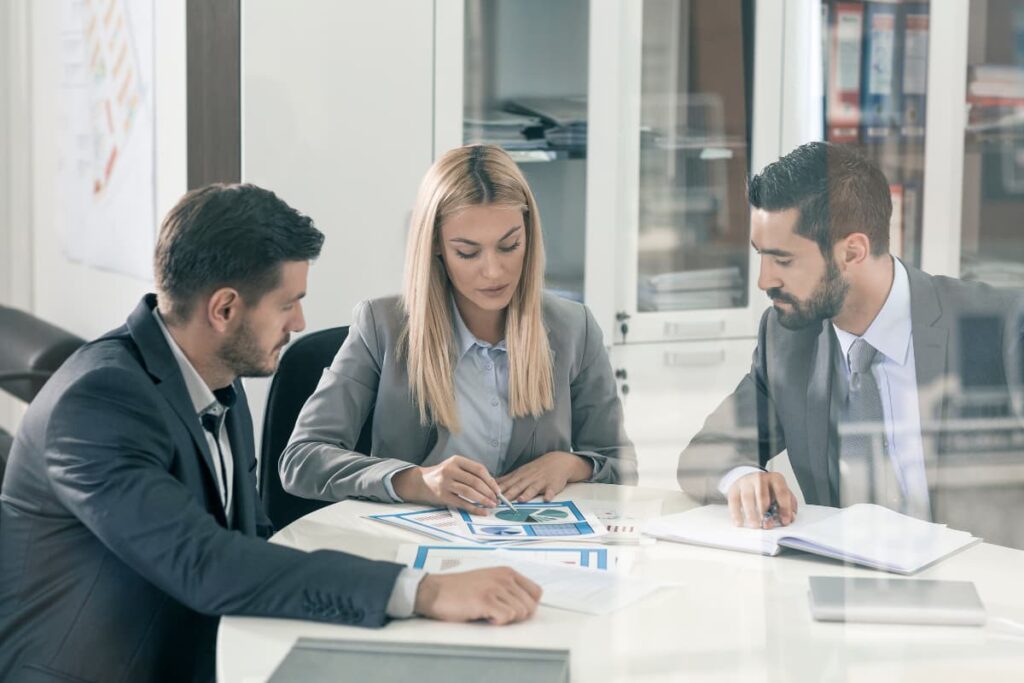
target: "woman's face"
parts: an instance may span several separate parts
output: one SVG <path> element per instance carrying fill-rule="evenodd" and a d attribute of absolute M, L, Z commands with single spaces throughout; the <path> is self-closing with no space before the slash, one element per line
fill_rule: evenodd
<path fill-rule="evenodd" d="M 500 311 L 506 309 L 521 279 L 526 247 L 526 229 L 523 214 L 518 208 L 499 205 L 481 205 L 464 209 L 445 220 L 441 226 L 440 252 L 455 293 L 455 298 L 464 316 L 475 313 Z"/>

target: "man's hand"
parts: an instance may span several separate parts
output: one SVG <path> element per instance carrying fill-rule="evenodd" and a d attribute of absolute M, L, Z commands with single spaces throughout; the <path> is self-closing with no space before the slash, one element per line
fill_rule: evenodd
<path fill-rule="evenodd" d="M 563 490 L 568 483 L 587 480 L 592 476 L 593 468 L 591 459 L 560 451 L 552 451 L 499 478 L 498 483 L 507 499 L 519 502 L 526 502 L 541 494 L 544 501 L 549 501 Z"/>
<path fill-rule="evenodd" d="M 454 455 L 437 465 L 430 467 L 411 467 L 397 473 L 392 480 L 392 484 L 399 497 L 405 501 L 447 506 L 466 510 L 472 514 L 485 515 L 486 511 L 481 506 L 493 508 L 497 506 L 499 489 L 498 484 L 482 464 L 459 455 Z"/>
<path fill-rule="evenodd" d="M 771 472 L 755 472 L 739 478 L 731 486 L 727 495 L 729 510 L 734 523 L 738 526 L 770 529 L 775 526 L 775 519 L 770 517 L 766 521 L 765 513 L 769 508 L 773 499 L 777 502 L 778 512 L 778 521 L 784 526 L 790 524 L 795 519 L 797 508 L 797 499 L 788 486 L 782 474 Z"/>
<path fill-rule="evenodd" d="M 508 624 L 529 619 L 535 612 L 543 590 L 538 585 L 510 568 L 496 567 L 459 573 L 441 574 L 428 574 L 420 583 L 416 594 L 414 610 L 418 615 L 443 621 L 460 622 L 482 620 L 498 625 Z"/>

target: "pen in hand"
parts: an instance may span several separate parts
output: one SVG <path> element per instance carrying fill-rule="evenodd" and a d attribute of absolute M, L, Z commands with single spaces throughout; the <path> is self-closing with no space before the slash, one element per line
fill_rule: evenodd
<path fill-rule="evenodd" d="M 772 528 L 781 525 L 781 520 L 779 516 L 778 500 L 773 499 L 765 512 L 761 521 L 761 529 Z M 772 523 L 772 527 L 765 526 L 770 522 Z"/>
<path fill-rule="evenodd" d="M 518 512 L 515 506 L 499 491 L 498 493 L 498 497 L 501 503 L 502 503 L 514 512 Z"/>

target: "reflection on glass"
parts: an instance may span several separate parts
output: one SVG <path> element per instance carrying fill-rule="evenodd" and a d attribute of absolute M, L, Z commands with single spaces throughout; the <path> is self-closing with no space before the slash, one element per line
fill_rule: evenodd
<path fill-rule="evenodd" d="M 926 99 L 930 6 L 928 2 L 910 1 L 901 3 L 825 0 L 821 6 L 824 95 L 823 109 L 826 138 L 832 142 L 855 144 L 878 164 L 889 180 L 893 206 L 890 228 L 890 251 L 908 264 L 920 266 Z"/>
<path fill-rule="evenodd" d="M 517 161 L 536 197 L 541 214 L 547 260 L 546 282 L 549 290 L 582 302 L 584 279 L 586 183 L 588 45 L 589 2 L 583 0 L 466 0 L 464 55 L 464 143 L 483 142 L 500 145 Z"/>
<path fill-rule="evenodd" d="M 979 280 L 998 286 L 1019 287 L 1024 285 L 1024 236 L 1021 232 L 1021 220 L 1024 215 L 1024 3 L 1020 0 L 979 0 L 971 3 L 968 51 L 968 84 L 967 88 L 968 122 L 966 133 L 961 251 L 961 273 L 963 278 Z"/>
<path fill-rule="evenodd" d="M 643 31 L 637 309 L 644 312 L 744 307 L 746 303 L 749 272 L 749 222 L 745 192 L 749 144 L 749 83 L 744 56 L 753 30 L 749 23 L 750 3 L 722 3 L 711 0 L 644 0 Z"/>

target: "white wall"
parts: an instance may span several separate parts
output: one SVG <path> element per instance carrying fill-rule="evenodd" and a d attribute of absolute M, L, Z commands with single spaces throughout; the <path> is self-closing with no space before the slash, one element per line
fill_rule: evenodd
<path fill-rule="evenodd" d="M 349 323 L 352 307 L 364 298 L 397 292 L 400 287 L 408 217 L 418 184 L 433 158 L 433 2 L 386 0 L 363 2 L 246 0 L 242 5 L 242 179 L 272 189 L 285 201 L 310 216 L 327 236 L 322 256 L 311 270 L 305 309 L 308 331 Z M 258 380 L 246 384 L 259 435 L 268 381 Z"/>

